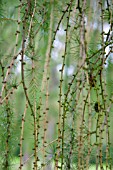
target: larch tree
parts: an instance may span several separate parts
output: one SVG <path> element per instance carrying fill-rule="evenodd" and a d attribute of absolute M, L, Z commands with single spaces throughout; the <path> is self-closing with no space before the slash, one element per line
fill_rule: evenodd
<path fill-rule="evenodd" d="M 94 169 L 99 170 L 112 170 L 113 166 L 113 125 L 112 121 L 113 115 L 113 35 L 113 0 L 60 0 L 0 0 L 0 30 L 1 34 L 0 39 L 0 112 L 0 165 L 3 170 L 27 170 L 41 170 L 90 170 Z"/>

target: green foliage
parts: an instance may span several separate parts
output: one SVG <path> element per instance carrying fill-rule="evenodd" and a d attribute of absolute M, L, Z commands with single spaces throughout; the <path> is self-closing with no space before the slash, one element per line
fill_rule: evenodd
<path fill-rule="evenodd" d="M 113 95 L 112 91 L 113 79 L 113 64 L 112 60 L 113 56 L 112 22 L 112 1 L 107 1 L 71 0 L 61 1 L 54 0 L 46 1 L 29 0 L 19 1 L 14 0 L 12 1 L 1 1 L 0 6 L 1 37 L 0 38 L 0 102 L 1 106 L 0 111 L 0 149 L 1 151 L 0 164 L 3 170 L 13 169 L 32 169 L 37 170 L 41 169 L 45 170 L 49 169 L 60 170 L 81 170 L 90 169 L 90 166 L 96 166 L 96 169 L 112 169 L 113 159 L 113 150 L 112 123 Z M 14 162 L 16 156 L 16 165 Z"/>

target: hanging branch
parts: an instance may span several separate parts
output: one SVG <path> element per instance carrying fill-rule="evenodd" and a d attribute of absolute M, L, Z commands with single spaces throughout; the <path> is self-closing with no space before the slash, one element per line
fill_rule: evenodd
<path fill-rule="evenodd" d="M 19 153 L 20 160 L 20 164 L 19 169 L 22 170 L 23 164 L 22 157 L 23 159 L 23 147 L 24 133 L 24 124 L 27 110 L 28 106 L 27 101 L 26 104 L 24 112 L 22 116 L 21 129 L 20 142 L 19 146 L 20 148 L 20 155 Z"/>
<path fill-rule="evenodd" d="M 43 142 L 42 140 L 43 146 L 42 154 L 43 156 L 43 170 L 45 169 L 45 160 L 46 156 L 45 151 L 45 145 L 47 142 L 47 131 L 48 117 L 49 105 L 48 107 L 49 103 L 48 104 L 49 100 L 49 78 L 50 74 L 49 76 L 50 69 L 51 49 L 52 51 L 51 45 L 52 47 L 52 34 L 54 19 L 54 14 L 53 16 L 54 8 L 54 0 L 51 0 L 51 5 L 50 20 L 49 33 L 48 40 L 48 44 L 46 52 L 46 58 L 44 68 L 44 72 L 42 82 L 41 89 L 41 93 L 43 93 L 45 87 L 45 94 L 46 92 L 45 97 L 46 95 L 45 100 L 45 104 L 44 104 L 45 106 L 43 114 L 44 115 L 43 128 L 44 132 L 43 137 Z"/>
<path fill-rule="evenodd" d="M 36 0 L 35 0 L 35 4 L 33 14 L 31 15 L 31 19 L 28 31 L 27 38 L 27 40 L 25 36 L 26 21 L 26 17 L 28 14 L 29 9 L 30 7 L 28 3 L 28 5 L 25 11 L 26 11 L 25 16 L 25 18 L 23 22 L 23 29 L 22 44 L 21 58 L 20 62 L 21 60 L 21 74 L 23 87 L 25 95 L 31 110 L 32 114 L 33 115 L 34 115 L 34 111 L 33 110 L 32 105 L 28 96 L 27 89 L 26 85 L 25 84 L 24 69 L 25 62 L 24 61 L 24 57 L 26 46 L 26 42 L 28 42 L 29 37 L 31 29 L 33 19 L 35 11 L 36 5 Z"/>
<path fill-rule="evenodd" d="M 10 65 L 9 65 L 5 76 L 3 82 L 4 82 L 0 93 L 0 104 L 4 103 L 3 102 L 2 100 L 3 92 L 6 86 L 8 77 L 9 76 L 14 65 L 14 63 L 18 56 L 21 52 L 21 51 L 16 53 L 17 48 L 18 44 L 18 40 L 20 31 L 20 12 L 22 5 L 22 3 L 20 3 L 18 10 L 18 17 L 17 24 L 18 22 L 17 30 L 15 36 L 16 34 L 16 43 L 14 49 L 14 56 L 11 61 Z"/>
<path fill-rule="evenodd" d="M 5 149 L 5 156 L 3 164 L 3 169 L 8 169 L 10 165 L 10 146 L 11 132 L 11 119 L 12 115 L 11 111 L 9 98 L 7 97 L 5 102 L 5 106 L 6 118 L 6 134 Z M 0 63 L 2 70 L 2 76 L 4 80 L 4 75 L 5 77 L 4 72 L 4 68 L 1 62 Z M 4 91 L 5 89 L 5 94 L 6 96 L 8 92 L 8 88 L 7 90 L 6 85 Z"/>
<path fill-rule="evenodd" d="M 68 42 L 68 31 L 70 26 L 69 23 L 71 10 L 72 4 L 70 4 L 69 12 L 67 18 L 67 23 L 65 31 L 66 31 L 65 45 L 64 54 L 62 57 L 63 57 L 63 63 L 62 68 L 61 71 L 62 69 L 61 73 L 61 77 L 60 82 L 63 83 L 63 75 L 65 64 L 67 50 Z M 61 155 L 62 153 L 61 165 L 61 169 L 63 169 L 64 161 L 64 138 L 65 126 L 66 112 L 67 111 L 65 107 L 66 103 L 66 102 L 65 100 L 63 108 L 62 121 L 62 148 Z M 59 85 L 62 87 L 62 84 Z M 62 92 L 61 93 L 62 95 Z"/>
<path fill-rule="evenodd" d="M 67 39 L 68 35 L 67 31 L 68 33 L 69 23 L 70 10 L 71 11 L 70 9 L 69 12 L 67 19 L 67 23 L 65 31 L 66 31 L 66 39 L 65 44 L 64 55 L 62 56 L 63 60 L 62 62 L 62 66 L 61 70 L 59 70 L 61 73 L 60 79 L 59 92 L 59 99 L 58 101 L 59 105 L 59 109 L 58 124 L 58 138 L 57 149 L 55 161 L 55 170 L 58 170 L 59 166 L 58 167 L 58 162 L 60 150 L 60 142 L 62 139 L 62 145 L 64 145 L 64 140 L 63 142 L 64 135 L 61 135 L 64 133 L 64 129 L 61 128 L 61 122 L 62 106 L 62 98 L 63 90 L 62 92 L 63 88 L 62 90 L 63 86 L 62 88 L 63 82 L 63 75 L 64 71 L 65 63 L 67 48 Z M 68 5 L 67 11 L 68 13 L 68 8 L 72 6 L 72 4 L 73 0 L 71 0 L 69 4 Z M 61 169 L 64 167 L 62 167 L 63 165 L 63 154 L 62 157 Z M 63 116 L 63 123 L 64 121 L 64 114 Z M 62 155 L 63 153 L 63 147 L 62 149 Z M 64 127 L 64 122 L 63 125 Z"/>

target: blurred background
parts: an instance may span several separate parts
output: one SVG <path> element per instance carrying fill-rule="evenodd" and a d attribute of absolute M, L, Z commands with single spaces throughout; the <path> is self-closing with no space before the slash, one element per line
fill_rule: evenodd
<path fill-rule="evenodd" d="M 106 118 L 107 122 L 104 127 L 102 141 L 102 155 L 103 167 L 111 170 L 113 162 L 113 140 L 112 131 L 113 125 L 112 121 L 113 117 L 112 97 L 113 81 L 113 56 L 112 49 L 113 42 L 112 38 L 113 34 L 112 26 L 113 22 L 112 1 L 102 0 L 99 4 L 97 0 L 93 1 L 88 0 L 84 1 L 54 0 L 36 1 L 0 0 L 0 30 L 1 34 L 0 39 L 0 75 L 0 87 L 2 95 L 0 113 L 0 160 L 3 170 L 5 166 L 11 169 L 18 169 L 20 165 L 20 159 L 19 157 L 21 145 L 23 154 L 22 161 L 25 164 L 22 169 L 32 169 L 34 158 L 34 148 L 36 148 L 39 161 L 38 160 L 39 170 L 46 161 L 46 170 L 54 169 L 55 152 L 57 155 L 57 138 L 59 138 L 58 130 L 59 124 L 59 113 L 61 113 L 61 129 L 65 128 L 64 141 L 61 146 L 65 148 L 63 153 L 65 156 L 59 155 L 62 163 L 62 156 L 65 162 L 64 168 L 69 170 L 68 162 L 69 160 L 68 153 L 70 149 L 74 151 L 71 157 L 70 165 L 70 169 L 76 169 L 78 165 L 78 151 L 80 127 L 84 111 L 84 118 L 83 131 L 82 133 L 84 146 L 81 151 L 86 158 L 91 148 L 88 168 L 92 170 L 95 169 L 97 163 L 98 147 L 95 143 L 97 142 L 97 136 L 100 131 L 98 131 L 98 125 L 103 123 Z M 22 69 L 22 45 L 24 41 L 24 69 Z M 26 101 L 25 88 L 23 88 L 23 80 L 27 88 L 27 92 L 30 103 Z M 85 157 L 82 164 L 85 169 Z M 90 129 L 91 135 L 89 140 L 88 133 Z M 24 80 L 22 77 L 22 70 L 24 70 Z M 73 141 L 72 148 L 70 143 L 71 139 Z M 102 70 L 101 77 L 98 70 Z M 32 107 L 36 115 L 33 116 Z M 35 137 L 37 137 L 37 144 L 35 144 Z M 65 111 L 61 108 L 65 105 Z M 44 147 L 44 144 L 48 144 L 48 147 Z M 8 166 L 7 165 L 6 159 L 9 160 Z M 100 82 L 104 83 L 102 88 Z M 104 94 L 101 93 L 103 87 Z M 103 114 L 100 119 L 99 114 Z M 62 123 L 65 119 L 65 124 Z M 105 157 L 108 153 L 108 158 Z M 98 167 L 101 165 L 98 162 Z M 36 130 L 34 130 L 36 124 Z M 88 141 L 91 143 L 88 145 Z M 6 76 L 7 79 L 5 83 Z M 64 114 L 64 119 L 62 118 Z M 88 151 L 88 146 L 90 146 Z"/>

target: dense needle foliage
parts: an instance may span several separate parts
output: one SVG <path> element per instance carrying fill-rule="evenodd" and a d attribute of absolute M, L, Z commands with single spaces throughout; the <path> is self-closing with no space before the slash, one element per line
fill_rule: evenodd
<path fill-rule="evenodd" d="M 113 4 L 112 0 L 37 0 L 0 0 L 0 30 L 1 34 L 0 39 L 0 119 L 0 168 L 4 170 L 13 170 L 17 169 L 22 170 L 40 169 L 45 170 L 87 170 L 94 166 L 96 170 L 112 170 L 113 162 L 113 125 L 112 121 L 113 117 L 113 51 Z"/>

